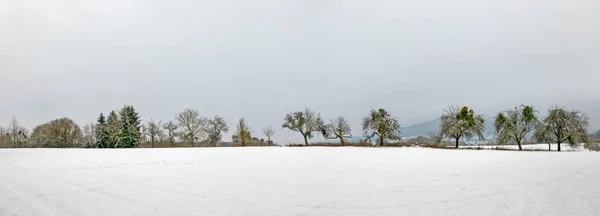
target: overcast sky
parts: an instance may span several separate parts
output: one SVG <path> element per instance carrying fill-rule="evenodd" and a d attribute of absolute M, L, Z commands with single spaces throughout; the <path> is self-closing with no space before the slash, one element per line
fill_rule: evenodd
<path fill-rule="evenodd" d="M 489 115 L 521 103 L 532 104 L 544 113 L 553 104 L 586 110 L 592 119 L 600 119 L 600 96 L 600 0 L 410 0 L 251 0 L 0 0 L 0 123 L 6 126 L 12 116 L 17 116 L 21 123 L 29 128 L 55 118 L 70 117 L 81 125 L 94 122 L 98 115 L 128 104 L 134 105 L 144 120 L 171 120 L 177 112 L 187 108 L 197 109 L 205 116 L 222 115 L 234 131 L 238 117 L 245 117 L 258 136 L 262 126 L 270 125 L 279 130 L 274 139 L 283 144 L 302 140 L 301 135 L 279 129 L 285 114 L 309 106 L 327 119 L 342 115 L 347 117 L 355 134 L 360 134 L 360 120 L 370 109 L 382 107 L 389 110 L 404 126 L 437 118 L 449 104 L 469 105 L 480 113 Z M 230 140 L 230 132 L 224 138 Z"/>

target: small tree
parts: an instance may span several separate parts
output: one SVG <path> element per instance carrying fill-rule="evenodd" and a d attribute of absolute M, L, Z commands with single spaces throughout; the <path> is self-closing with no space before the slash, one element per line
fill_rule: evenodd
<path fill-rule="evenodd" d="M 195 140 L 199 139 L 199 137 L 203 134 L 206 129 L 208 120 L 205 118 L 200 116 L 198 110 L 187 109 L 182 112 L 178 114 L 176 119 L 179 123 L 180 128 L 183 130 L 182 133 L 183 138 L 193 147 L 194 147 Z"/>
<path fill-rule="evenodd" d="M 441 122 L 441 129 L 440 134 L 446 137 L 454 139 L 456 143 L 456 148 L 458 148 L 460 139 L 464 137 L 467 138 L 471 138 L 477 135 L 481 139 L 483 139 L 484 123 L 484 118 L 480 115 L 476 115 L 473 110 L 465 106 L 461 108 L 450 106 L 440 118 Z"/>
<path fill-rule="evenodd" d="M 287 114 L 282 125 L 282 129 L 288 129 L 292 131 L 300 132 L 304 139 L 305 145 L 308 145 L 308 139 L 312 138 L 314 133 L 322 132 L 324 127 L 324 123 L 320 116 L 320 114 L 313 111 L 308 108 L 306 108 L 303 112 L 301 111 L 296 112 Z"/>
<path fill-rule="evenodd" d="M 439 133 L 432 132 L 428 134 L 428 139 L 434 142 L 434 144 L 440 144 L 442 141 L 443 136 Z"/>
<path fill-rule="evenodd" d="M 504 144 L 509 141 L 513 141 L 517 143 L 519 150 L 522 150 L 522 146 L 521 144 L 527 134 L 531 132 L 535 127 L 538 123 L 538 118 L 537 118 L 535 109 L 533 107 L 521 105 L 520 107 L 516 107 L 512 110 L 508 110 L 500 113 L 496 116 L 494 125 L 495 127 L 495 131 L 497 134 L 497 140 L 499 144 Z"/>
<path fill-rule="evenodd" d="M 251 129 L 246 123 L 244 118 L 241 118 L 238 123 L 236 133 L 232 136 L 232 140 L 234 143 L 238 143 L 242 146 L 247 146 L 250 142 L 252 138 L 251 135 Z"/>
<path fill-rule="evenodd" d="M 576 148 L 582 143 L 589 143 L 587 132 L 588 124 L 588 118 L 585 114 L 578 111 L 569 111 L 562 108 L 555 107 L 549 111 L 548 115 L 536 129 L 535 138 L 541 142 L 556 143 L 558 151 L 561 151 L 561 143 L 569 143 L 571 147 Z"/>
<path fill-rule="evenodd" d="M 25 143 L 28 137 L 29 133 L 29 131 L 25 128 L 19 125 L 18 121 L 16 117 L 13 117 L 9 125 L 8 130 L 11 141 L 13 147 L 19 148 L 23 143 Z"/>
<path fill-rule="evenodd" d="M 373 109 L 367 117 L 363 118 L 362 128 L 363 130 L 363 135 L 367 138 L 364 140 L 369 140 L 377 135 L 378 139 L 379 146 L 383 146 L 385 142 L 385 139 L 396 140 L 400 140 L 401 127 L 397 119 L 393 117 L 384 109 L 381 108 L 377 110 Z"/>
<path fill-rule="evenodd" d="M 322 133 L 326 138 L 331 139 L 339 139 L 341 145 L 345 145 L 345 143 L 344 139 L 346 138 L 350 138 L 352 137 L 351 132 L 351 128 L 345 118 L 340 116 L 341 117 L 339 117 L 335 119 L 331 119 L 329 124 L 325 125 L 324 130 Z"/>
<path fill-rule="evenodd" d="M 268 126 L 268 127 L 263 128 L 263 134 L 267 137 L 267 141 L 268 145 L 272 145 L 271 137 L 272 139 L 272 137 L 275 133 L 274 129 L 272 127 Z"/>
<path fill-rule="evenodd" d="M 536 126 L 533 137 L 536 141 L 549 144 L 548 145 L 548 150 L 551 151 L 551 144 L 552 140 L 551 135 L 552 137 L 551 128 L 551 127 L 540 122 L 536 125 Z"/>
<path fill-rule="evenodd" d="M 175 140 L 174 140 L 177 135 L 177 133 L 178 125 L 173 122 L 174 121 L 170 121 L 163 125 L 163 127 L 167 133 L 167 134 L 169 141 L 169 145 L 172 146 L 173 146 Z"/>
<path fill-rule="evenodd" d="M 229 128 L 223 118 L 219 116 L 216 116 L 212 119 L 208 120 L 208 125 L 206 129 L 206 133 L 208 134 L 208 143 L 213 146 L 217 146 L 222 140 L 222 136 L 223 134 L 228 132 Z"/>
<path fill-rule="evenodd" d="M 147 123 L 146 129 L 147 133 L 150 138 L 151 146 L 153 148 L 155 147 L 155 143 L 157 136 L 159 136 L 162 132 L 162 122 L 155 122 L 152 118 L 151 121 Z"/>

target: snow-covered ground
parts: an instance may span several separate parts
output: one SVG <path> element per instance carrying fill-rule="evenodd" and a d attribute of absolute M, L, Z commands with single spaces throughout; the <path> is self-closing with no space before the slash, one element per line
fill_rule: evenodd
<path fill-rule="evenodd" d="M 588 152 L 561 152 L 472 151 L 413 148 L 270 148 L 134 149 L 101 150 L 69 149 L 0 149 L 0 216 L 55 215 L 59 216 L 72 215 L 93 216 L 118 215 L 331 215 L 341 216 L 358 215 L 471 215 L 475 216 L 512 215 L 600 215 L 600 153 Z"/>

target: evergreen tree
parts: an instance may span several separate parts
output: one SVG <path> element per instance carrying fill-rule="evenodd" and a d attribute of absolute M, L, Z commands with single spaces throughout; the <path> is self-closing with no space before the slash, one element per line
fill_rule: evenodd
<path fill-rule="evenodd" d="M 141 140 L 141 134 L 140 130 L 141 126 L 141 121 L 139 115 L 135 110 L 133 106 L 126 106 L 120 111 L 121 121 L 121 130 L 120 143 L 120 147 L 127 148 L 137 147 Z"/>
<path fill-rule="evenodd" d="M 122 123 L 115 111 L 111 111 L 111 112 L 108 117 L 107 122 L 108 141 L 108 145 L 107 148 L 115 148 L 120 146 L 121 138 L 121 128 Z"/>
<path fill-rule="evenodd" d="M 96 148 L 104 148 L 108 147 L 109 143 L 109 138 L 107 128 L 107 123 L 102 113 L 101 112 L 100 116 L 97 121 L 97 126 L 95 131 L 96 141 Z"/>

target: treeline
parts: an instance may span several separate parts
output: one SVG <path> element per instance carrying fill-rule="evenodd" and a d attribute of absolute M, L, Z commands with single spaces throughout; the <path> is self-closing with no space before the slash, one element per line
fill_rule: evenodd
<path fill-rule="evenodd" d="M 175 119 L 166 122 L 151 120 L 145 124 L 141 124 L 141 118 L 133 106 L 124 106 L 121 110 L 107 112 L 107 116 L 101 113 L 95 123 L 86 125 L 82 128 L 69 118 L 61 118 L 36 126 L 31 133 L 25 128 L 19 125 L 18 121 L 15 117 L 6 128 L 0 126 L 0 148 L 110 148 L 171 147 L 204 147 L 227 146 L 267 146 L 274 145 L 271 139 L 275 134 L 275 130 L 270 127 L 263 128 L 262 132 L 266 139 L 253 136 L 253 131 L 243 118 L 239 120 L 236 131 L 232 138 L 232 142 L 226 143 L 222 141 L 224 133 L 228 133 L 229 129 L 223 117 L 215 116 L 211 118 L 201 116 L 197 110 L 188 109 L 176 115 Z"/>
<path fill-rule="evenodd" d="M 252 135 L 253 131 L 243 117 L 239 120 L 230 143 L 222 142 L 223 136 L 230 128 L 221 116 L 207 117 L 201 116 L 197 110 L 187 109 L 175 115 L 175 119 L 166 122 L 150 120 L 147 124 L 141 124 L 141 118 L 133 106 L 124 106 L 121 110 L 109 112 L 107 117 L 102 112 L 95 123 L 86 125 L 82 128 L 70 119 L 66 118 L 57 119 L 35 127 L 30 134 L 26 128 L 19 126 L 16 118 L 5 128 L 0 127 L 0 147 L 23 148 L 27 147 L 44 148 L 125 148 L 148 147 L 193 147 L 240 146 L 269 146 L 274 145 L 271 139 L 275 134 L 275 130 L 271 127 L 262 128 L 263 139 Z M 550 151 L 552 143 L 558 145 L 557 151 L 561 151 L 561 144 L 568 144 L 574 148 L 583 147 L 593 150 L 600 150 L 597 144 L 600 140 L 600 130 L 592 134 L 588 134 L 588 118 L 583 112 L 556 107 L 551 108 L 545 117 L 539 116 L 538 111 L 531 106 L 520 105 L 511 109 L 499 112 L 495 119 L 496 142 L 500 144 L 516 144 L 521 151 L 526 135 L 532 135 L 535 141 L 548 144 Z M 297 132 L 304 138 L 304 145 L 309 146 L 309 140 L 320 134 L 324 139 L 339 140 L 339 145 L 347 145 L 347 139 L 352 138 L 352 129 L 345 117 L 331 118 L 327 124 L 317 112 L 308 108 L 302 111 L 287 113 L 281 128 Z M 483 132 L 485 128 L 484 118 L 473 110 L 465 106 L 450 106 L 440 117 L 441 122 L 439 132 L 430 134 L 426 139 L 436 144 L 452 141 L 458 149 L 462 139 L 485 139 Z M 384 109 L 373 109 L 362 120 L 362 144 L 367 143 L 376 146 L 404 146 L 392 143 L 401 141 L 401 127 L 397 118 Z"/>

